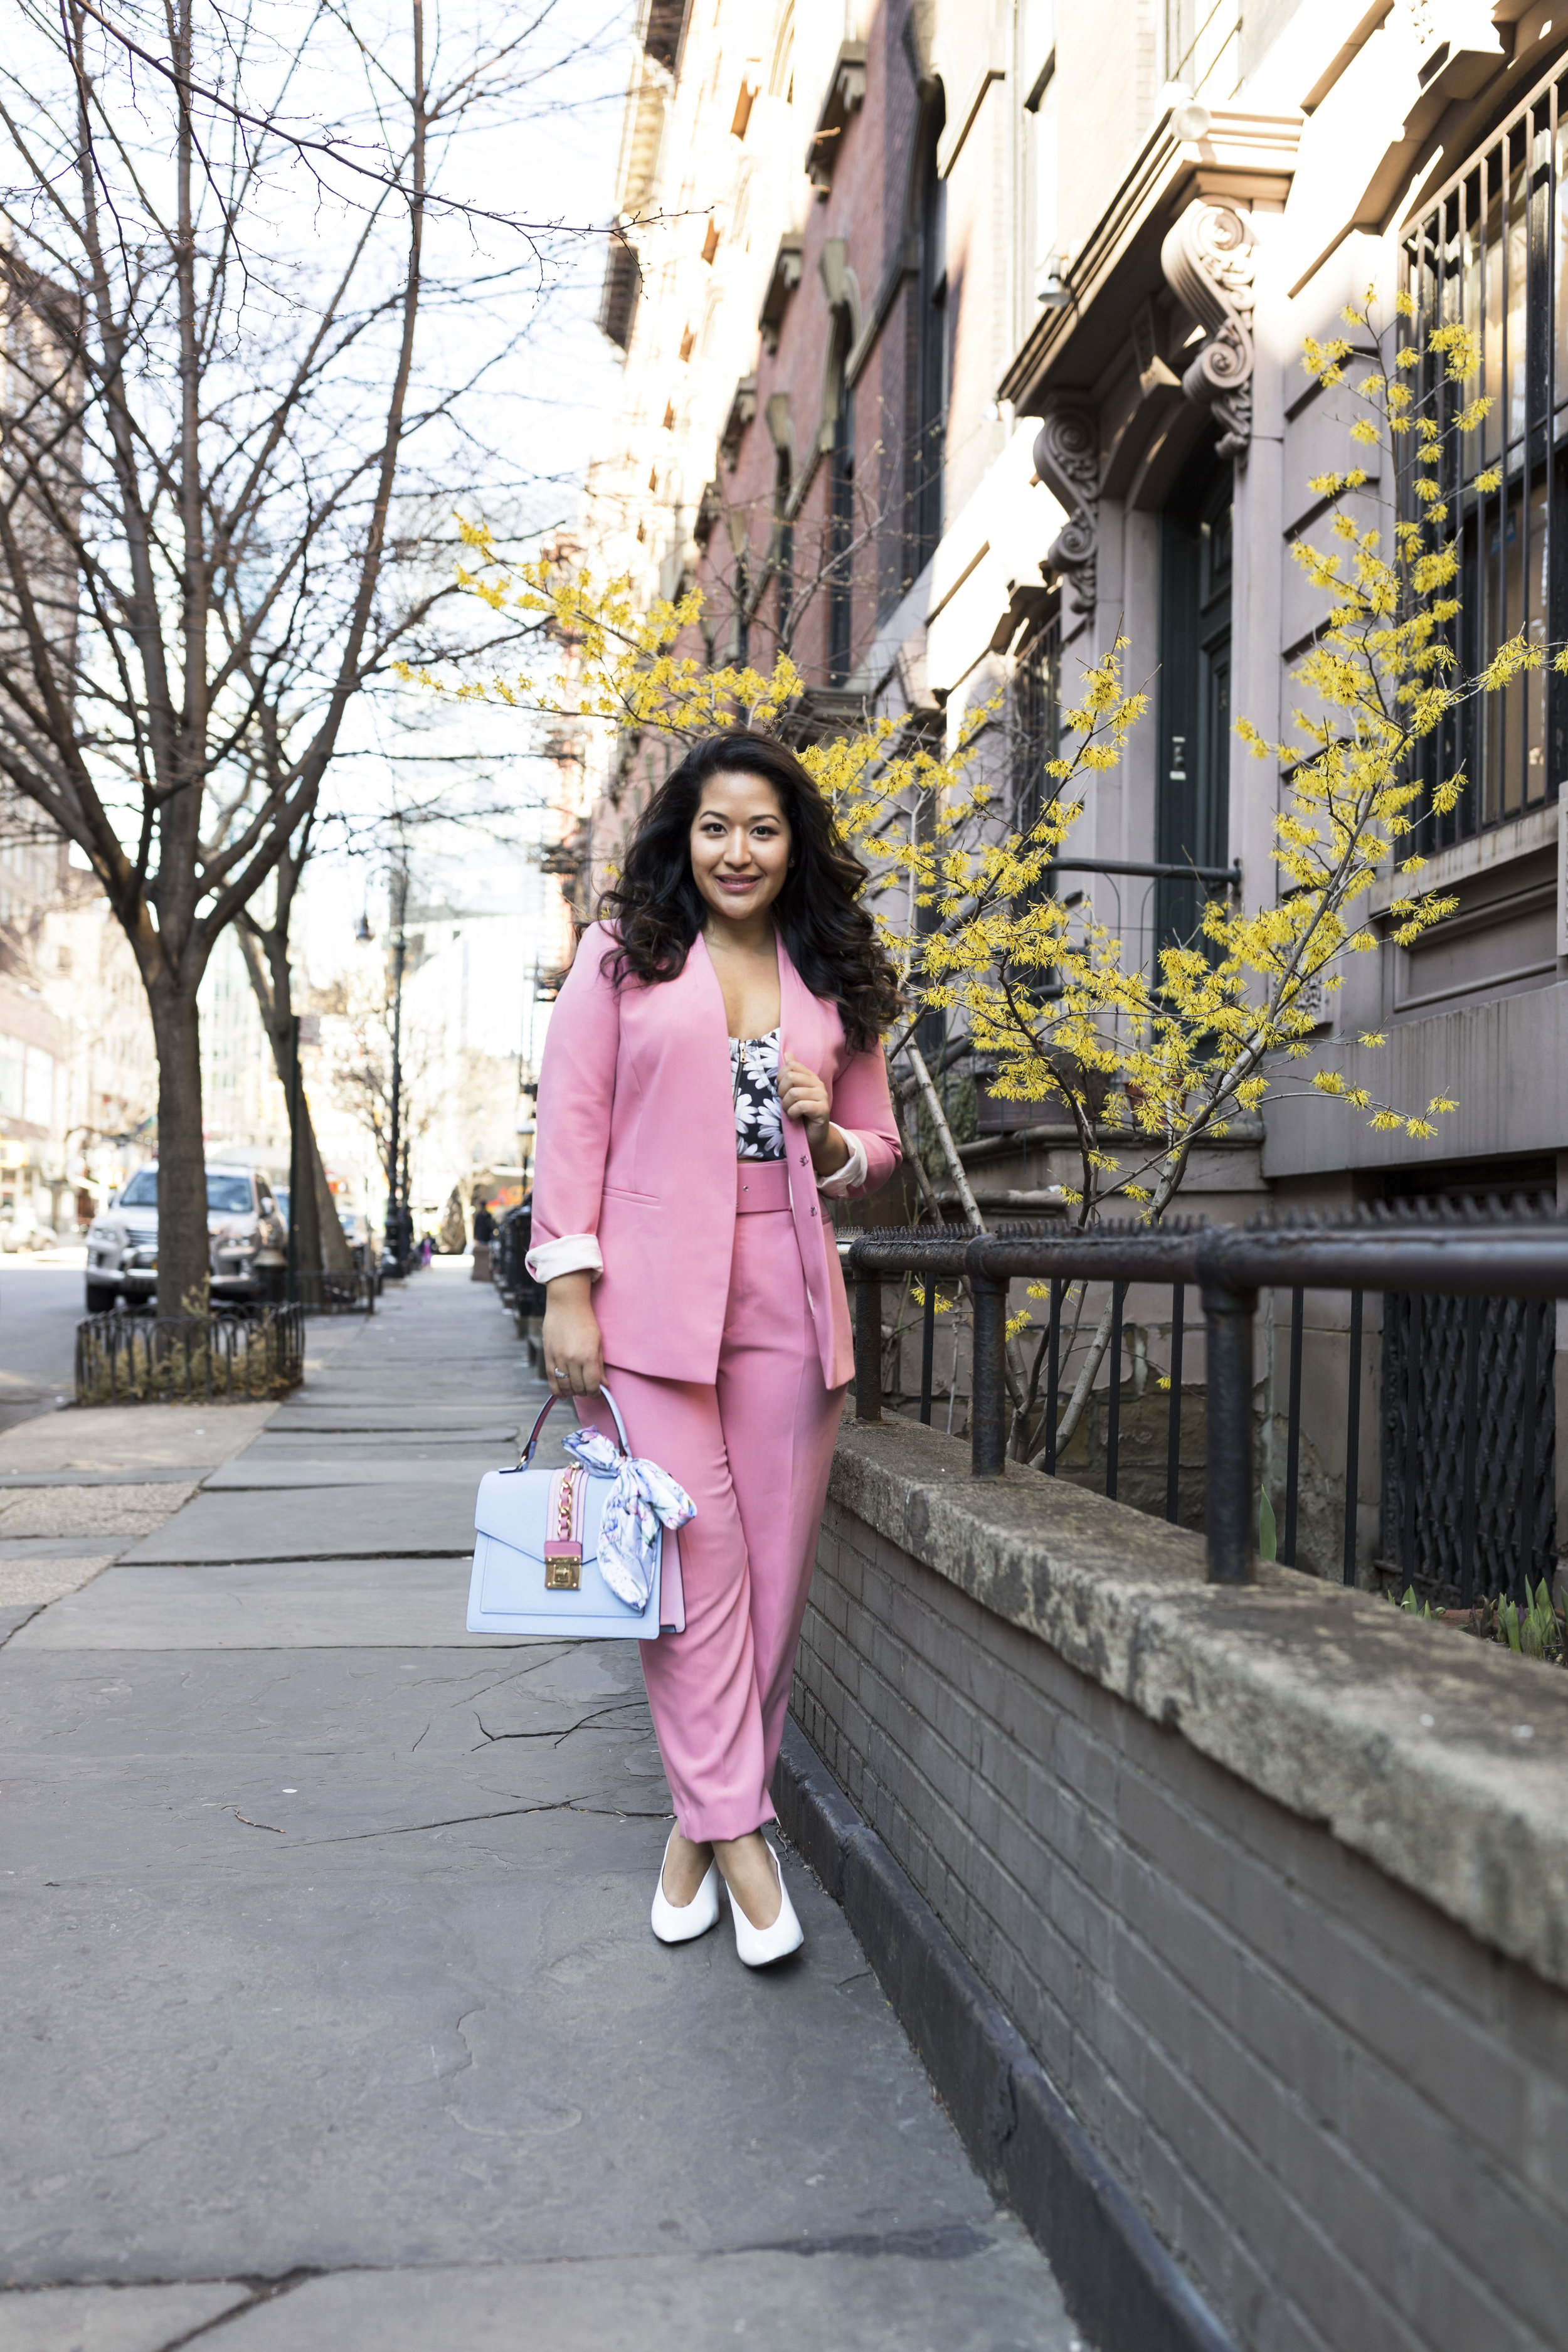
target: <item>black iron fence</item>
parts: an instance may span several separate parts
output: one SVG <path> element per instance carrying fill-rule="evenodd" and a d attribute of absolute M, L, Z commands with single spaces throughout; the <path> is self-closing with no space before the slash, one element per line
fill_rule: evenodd
<path fill-rule="evenodd" d="M 293 1302 L 308 1314 L 334 1315 L 359 1313 L 373 1315 L 382 1279 L 376 1270 L 358 1267 L 345 1270 L 295 1271 L 288 1277 Z"/>
<path fill-rule="evenodd" d="M 521 1206 L 507 1213 L 499 1222 L 491 1246 L 491 1273 L 505 1303 L 512 1308 L 521 1324 L 528 1318 L 544 1314 L 546 1290 L 528 1275 L 525 1259 L 531 1244 L 531 1206 Z"/>
<path fill-rule="evenodd" d="M 153 1317 L 110 1312 L 89 1317 L 77 1326 L 75 1370 L 76 1402 L 81 1405 L 156 1402 L 263 1401 L 300 1384 L 304 1370 L 304 1309 L 298 1304 L 267 1307 L 251 1316 Z"/>
<path fill-rule="evenodd" d="M 1056 1472 L 1068 1300 L 1104 1284 L 1110 1327 L 1104 1382 L 1105 1492 L 1119 1492 L 1124 1307 L 1132 1284 L 1170 1286 L 1165 1516 L 1177 1518 L 1183 1454 L 1184 1376 L 1189 1292 L 1201 1304 L 1204 1350 L 1205 1515 L 1210 1580 L 1239 1583 L 1253 1575 L 1260 1526 L 1254 1328 L 1260 1290 L 1290 1294 L 1285 1465 L 1278 1558 L 1297 1562 L 1301 1483 L 1303 1334 L 1308 1293 L 1347 1294 L 1342 1577 L 1355 1582 L 1367 1298 L 1381 1303 L 1383 1331 L 1381 1549 L 1403 1588 L 1420 1578 L 1457 1590 L 1467 1607 L 1479 1591 L 1524 1599 L 1524 1584 L 1552 1571 L 1554 1550 L 1554 1299 L 1568 1296 L 1568 1222 L 1552 1212 L 1439 1213 L 1423 1207 L 1368 1212 L 1334 1223 L 1100 1227 L 1085 1232 L 1032 1225 L 985 1236 L 929 1228 L 865 1232 L 841 1246 L 855 1300 L 857 1417 L 879 1420 L 883 1398 L 883 1280 L 910 1275 L 921 1282 L 920 1418 L 931 1422 L 939 1286 L 964 1286 L 972 1307 L 970 1431 L 973 1475 L 999 1476 L 1022 1428 L 1025 1451 L 1047 1475 Z M 1020 1278 L 1038 1290 L 1047 1316 L 1033 1330 L 1037 1388 L 1021 1401 L 1006 1377 L 1010 1286 Z"/>

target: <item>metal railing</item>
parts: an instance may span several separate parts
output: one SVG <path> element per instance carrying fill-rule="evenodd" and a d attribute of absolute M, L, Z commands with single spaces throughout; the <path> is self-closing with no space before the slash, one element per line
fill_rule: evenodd
<path fill-rule="evenodd" d="M 76 1402 L 79 1405 L 157 1402 L 262 1401 L 300 1384 L 304 1372 L 304 1308 L 294 1304 L 266 1307 L 252 1316 L 153 1317 L 110 1312 L 88 1318 L 77 1326 L 75 1360 Z"/>
<path fill-rule="evenodd" d="M 524 1261 L 531 1237 L 531 1210 L 526 1208 L 507 1213 L 499 1222 L 491 1245 L 491 1275 L 505 1302 L 520 1318 L 543 1315 L 545 1304 L 544 1287 L 529 1277 Z"/>
<path fill-rule="evenodd" d="M 1207 1447 L 1205 1507 L 1208 1580 L 1234 1585 L 1256 1575 L 1259 1486 L 1256 1461 L 1254 1325 L 1261 1289 L 1291 1293 L 1287 1460 L 1280 1560 L 1295 1564 L 1300 1496 L 1303 1318 L 1307 1291 L 1350 1293 L 1343 1581 L 1354 1583 L 1364 1307 L 1367 1292 L 1400 1302 L 1406 1339 L 1397 1361 L 1404 1384 L 1400 1570 L 1408 1587 L 1419 1516 L 1422 1350 L 1416 1301 L 1462 1299 L 1458 1379 L 1470 1410 L 1458 1479 L 1458 1583 L 1467 1606 L 1474 1588 L 1480 1528 L 1477 1504 L 1478 1400 L 1483 1302 L 1568 1297 L 1568 1220 L 1551 1213 L 1439 1213 L 1419 1208 L 1362 1213 L 1338 1222 L 1100 1227 L 1083 1232 L 1032 1226 L 982 1235 L 928 1228 L 866 1232 L 841 1246 L 855 1300 L 856 1416 L 876 1422 L 882 1414 L 883 1277 L 925 1276 L 921 1339 L 921 1420 L 931 1422 L 937 1282 L 963 1280 L 972 1298 L 971 1452 L 975 1478 L 1000 1477 L 1005 1466 L 1013 1407 L 1005 1381 L 1008 1287 L 1016 1277 L 1049 1282 L 1049 1317 L 1044 1331 L 1044 1470 L 1055 1473 L 1065 1300 L 1071 1284 L 1107 1283 L 1111 1311 L 1106 1422 L 1107 1492 L 1114 1496 L 1118 1482 L 1122 1308 L 1131 1283 L 1172 1287 L 1166 1517 L 1176 1518 L 1183 1407 L 1182 1364 L 1187 1289 L 1199 1292 L 1205 1326 Z M 1523 1316 L 1527 1342 L 1504 1537 L 1515 1549 L 1505 1580 L 1515 1591 L 1536 1564 L 1541 1315 Z"/>
<path fill-rule="evenodd" d="M 374 1269 L 355 1268 L 310 1271 L 295 1270 L 289 1278 L 293 1300 L 308 1314 L 334 1315 L 358 1313 L 373 1315 L 381 1277 Z"/>

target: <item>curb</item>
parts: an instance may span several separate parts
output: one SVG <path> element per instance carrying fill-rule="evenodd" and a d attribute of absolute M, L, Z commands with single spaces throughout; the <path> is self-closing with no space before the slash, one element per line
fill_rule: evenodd
<path fill-rule="evenodd" d="M 877 1833 L 865 1822 L 792 1717 L 786 1723 L 773 1793 L 784 1832 L 844 1912 L 894 2011 L 910 2035 L 981 2177 L 1009 2205 L 1049 2259 L 1070 2311 L 1102 2352 L 1238 2352 L 1237 2347 L 1059 2096 L 1012 2021 Z"/>

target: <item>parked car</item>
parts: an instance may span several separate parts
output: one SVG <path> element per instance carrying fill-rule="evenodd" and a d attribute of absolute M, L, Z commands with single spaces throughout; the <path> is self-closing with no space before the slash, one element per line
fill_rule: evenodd
<path fill-rule="evenodd" d="M 58 1237 L 54 1228 L 38 1222 L 30 1210 L 23 1209 L 9 1219 L 0 1223 L 0 1249 L 13 1253 L 50 1251 L 58 1246 Z"/>
<path fill-rule="evenodd" d="M 368 1218 L 359 1212 L 340 1210 L 339 1217 L 355 1267 L 362 1271 L 370 1271 L 376 1264 L 376 1234 Z"/>
<path fill-rule="evenodd" d="M 206 1175 L 211 1291 L 215 1299 L 250 1300 L 279 1295 L 286 1265 L 286 1227 L 267 1178 L 247 1167 L 207 1165 Z M 157 1291 L 158 1172 L 155 1164 L 140 1169 L 91 1223 L 87 1238 L 85 1303 L 89 1314 L 106 1311 L 122 1300 L 128 1305 L 150 1301 Z"/>

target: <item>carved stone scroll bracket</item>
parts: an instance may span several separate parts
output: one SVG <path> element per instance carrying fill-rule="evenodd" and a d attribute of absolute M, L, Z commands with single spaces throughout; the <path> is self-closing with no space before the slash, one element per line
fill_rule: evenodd
<path fill-rule="evenodd" d="M 1051 406 L 1037 436 L 1033 450 L 1035 471 L 1067 510 L 1068 520 L 1043 557 L 1043 569 L 1061 575 L 1069 587 L 1072 608 L 1079 614 L 1091 614 L 1095 605 L 1100 468 L 1098 415 L 1089 407 L 1063 404 Z"/>
<path fill-rule="evenodd" d="M 1252 423 L 1251 381 L 1255 363 L 1253 335 L 1255 245 L 1250 217 L 1230 205 L 1194 198 L 1164 238 L 1161 257 L 1163 273 L 1176 299 L 1205 331 L 1205 339 L 1182 377 L 1183 393 L 1195 404 L 1211 409 L 1224 428 L 1217 450 L 1241 466 L 1247 462 Z"/>

